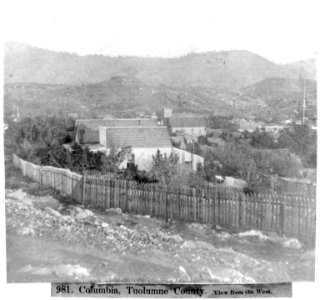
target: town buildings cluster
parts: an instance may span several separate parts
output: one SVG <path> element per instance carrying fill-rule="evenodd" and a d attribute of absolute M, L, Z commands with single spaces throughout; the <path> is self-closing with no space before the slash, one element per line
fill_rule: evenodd
<path fill-rule="evenodd" d="M 93 152 L 102 152 L 108 155 L 112 152 L 116 152 L 125 147 L 131 147 L 130 153 L 125 159 L 120 166 L 120 168 L 127 168 L 128 163 L 133 163 L 141 170 L 149 171 L 152 166 L 153 158 L 159 150 L 161 154 L 168 156 L 175 154 L 179 159 L 177 164 L 181 174 L 186 174 L 197 171 L 199 168 L 204 166 L 204 157 L 195 153 L 192 148 L 193 144 L 199 141 L 199 137 L 206 137 L 208 145 L 223 147 L 226 143 L 221 137 L 223 129 L 208 126 L 208 116 L 204 115 L 188 113 L 175 113 L 170 107 L 165 107 L 160 115 L 153 114 L 148 117 L 140 116 L 136 118 L 115 118 L 110 115 L 100 119 L 76 119 L 75 126 L 75 140 L 79 144 Z M 254 132 L 257 128 L 273 134 L 276 136 L 290 123 L 290 119 L 282 123 L 270 124 L 265 124 L 250 118 L 232 118 L 227 122 L 232 128 L 232 135 L 239 136 L 245 132 Z M 282 188 L 289 194 L 294 190 L 290 187 L 296 184 L 301 185 L 305 185 L 307 189 L 314 188 L 315 184 L 312 180 L 307 182 L 302 182 L 298 179 L 277 178 L 278 184 L 279 182 L 286 187 Z M 246 183 L 241 183 L 242 187 Z M 223 181 L 227 181 L 225 177 Z"/>

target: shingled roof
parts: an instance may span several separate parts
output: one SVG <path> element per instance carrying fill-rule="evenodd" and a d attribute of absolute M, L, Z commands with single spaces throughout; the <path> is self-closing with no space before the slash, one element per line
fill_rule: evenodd
<path fill-rule="evenodd" d="M 84 128 L 85 132 L 82 138 L 82 143 L 99 143 L 99 126 L 108 127 L 123 127 L 146 126 L 156 126 L 155 121 L 151 119 L 77 119 L 74 126 L 78 129 L 82 127 Z"/>
<path fill-rule="evenodd" d="M 106 128 L 106 147 L 110 148 L 114 146 L 119 147 L 131 146 L 133 148 L 155 148 L 172 147 L 167 128 L 163 126 L 145 127 L 139 126 L 137 127 L 114 127 Z"/>
<path fill-rule="evenodd" d="M 101 126 L 108 127 L 123 127 L 144 126 L 154 126 L 156 125 L 154 120 L 152 119 L 142 119 L 136 118 L 138 119 L 77 119 L 74 126 L 78 126 L 82 125 L 89 128 L 93 130 L 99 130 L 100 125 Z"/>
<path fill-rule="evenodd" d="M 206 121 L 204 117 L 202 116 L 174 116 L 170 118 L 169 119 L 169 125 L 172 127 L 205 127 L 206 125 Z"/>

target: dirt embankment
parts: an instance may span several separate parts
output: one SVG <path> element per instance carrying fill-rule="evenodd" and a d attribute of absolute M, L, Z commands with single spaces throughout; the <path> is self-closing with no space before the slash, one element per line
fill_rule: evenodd
<path fill-rule="evenodd" d="M 251 231 L 243 233 L 230 233 L 197 224 L 188 224 L 173 222 L 167 222 L 145 216 L 123 214 L 120 209 L 97 210 L 93 208 L 61 202 L 49 195 L 37 196 L 29 194 L 21 189 L 6 189 L 6 196 L 8 281 L 13 282 L 95 281 L 102 282 L 188 282 L 243 283 L 307 280 L 313 280 L 314 252 L 310 251 L 306 252 L 297 240 L 263 234 L 257 231 Z"/>

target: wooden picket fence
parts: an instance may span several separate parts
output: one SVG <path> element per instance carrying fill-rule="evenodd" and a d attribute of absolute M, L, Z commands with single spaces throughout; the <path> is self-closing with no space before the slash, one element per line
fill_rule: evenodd
<path fill-rule="evenodd" d="M 38 166 L 23 160 L 13 155 L 14 165 L 20 168 L 24 175 L 46 186 L 52 187 L 68 195 L 81 204 L 105 208 L 121 208 L 124 212 L 151 216 L 160 218 L 178 220 L 186 222 L 196 222 L 240 230 L 253 229 L 280 233 L 290 237 L 295 237 L 309 245 L 315 245 L 316 203 L 314 199 L 276 194 L 256 194 L 248 196 L 237 191 L 210 187 L 192 188 L 182 187 L 170 188 L 156 184 L 142 184 L 132 181 L 111 178 L 107 176 L 95 174 L 87 174 L 81 175 L 66 169 L 61 169 L 48 166 Z"/>

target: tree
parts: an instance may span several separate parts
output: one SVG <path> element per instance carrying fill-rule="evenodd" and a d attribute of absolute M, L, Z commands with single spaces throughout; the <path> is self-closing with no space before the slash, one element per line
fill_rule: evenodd
<path fill-rule="evenodd" d="M 153 178 L 166 185 L 170 185 L 170 181 L 173 176 L 177 173 L 177 165 L 179 158 L 176 154 L 170 153 L 170 155 L 164 154 L 161 153 L 158 149 L 156 154 L 153 158 L 152 167 L 149 173 L 149 177 Z"/>
<path fill-rule="evenodd" d="M 250 145 L 256 148 L 269 148 L 267 149 L 275 148 L 276 146 L 275 140 L 273 136 L 272 136 L 267 132 L 263 129 L 261 130 L 258 128 L 256 128 L 256 129 L 251 135 Z"/>
<path fill-rule="evenodd" d="M 118 171 L 121 164 L 130 154 L 132 150 L 132 148 L 128 146 L 126 147 L 122 147 L 119 152 L 114 150 L 114 149 L 107 155 L 102 156 L 102 172 L 108 173 L 109 172 L 116 172 Z"/>
<path fill-rule="evenodd" d="M 199 136 L 198 139 L 198 144 L 203 145 L 207 145 L 208 143 L 207 137 L 205 136 Z"/>
<path fill-rule="evenodd" d="M 40 116 L 33 118 L 27 117 L 20 121 L 17 125 L 15 136 L 15 142 L 21 143 L 25 140 L 32 144 L 36 144 L 41 147 L 42 146 L 44 147 L 53 145 L 57 145 L 65 143 L 68 138 L 70 141 L 70 137 L 67 132 L 68 128 L 72 127 L 72 122 L 69 120 L 64 118 L 50 117 L 45 118 Z"/>
<path fill-rule="evenodd" d="M 186 151 L 193 153 L 197 155 L 201 155 L 202 153 L 201 148 L 199 143 L 193 140 L 192 140 L 188 142 L 186 138 L 184 138 L 184 142 L 186 147 Z"/>
<path fill-rule="evenodd" d="M 224 140 L 226 142 L 234 142 L 234 138 L 231 130 L 224 128 L 223 127 L 222 134 L 221 132 L 220 138 Z"/>
<path fill-rule="evenodd" d="M 218 116 L 212 115 L 208 117 L 207 122 L 207 126 L 213 129 L 218 129 L 222 128 L 228 124 L 232 118 L 232 116 Z"/>
<path fill-rule="evenodd" d="M 205 158 L 205 163 L 203 172 L 203 176 L 206 180 L 214 182 L 215 180 L 215 175 L 230 176 L 243 179 L 248 183 L 250 189 L 257 191 L 264 191 L 271 187 L 271 178 L 275 175 L 290 177 L 296 176 L 300 167 L 299 162 L 294 157 L 279 153 L 274 150 L 260 149 L 254 148 L 245 143 L 239 144 L 229 144 L 223 148 L 217 148 L 212 152 L 207 154 Z"/>
<path fill-rule="evenodd" d="M 292 124 L 290 127 L 286 128 L 280 136 L 278 140 L 279 144 L 279 147 L 288 148 L 295 153 L 301 157 L 305 166 L 315 168 L 317 159 L 317 137 L 316 133 L 312 131 L 308 125 Z"/>

